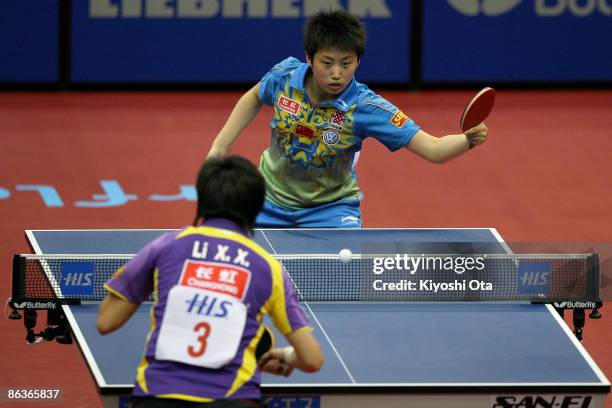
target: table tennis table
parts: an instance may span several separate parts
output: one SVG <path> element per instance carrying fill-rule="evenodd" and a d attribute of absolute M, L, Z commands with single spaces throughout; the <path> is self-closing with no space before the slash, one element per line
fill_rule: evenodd
<path fill-rule="evenodd" d="M 262 391 L 270 407 L 343 407 L 366 406 L 395 407 L 415 406 L 424 407 L 603 407 L 611 384 L 552 306 L 541 304 L 480 303 L 335 302 L 306 302 L 304 306 L 326 357 L 322 370 L 312 375 L 296 371 L 288 378 L 263 374 Z M 317 229 L 255 230 L 255 240 L 273 255 L 299 254 L 336 254 L 344 247 L 358 254 L 366 244 L 382 246 L 398 252 L 429 250 L 428 244 L 443 245 L 442 253 L 454 253 L 461 250 L 459 243 L 469 243 L 488 253 L 507 253 L 509 249 L 495 229 L 490 228 L 460 229 Z M 84 302 L 80 305 L 62 305 L 74 337 L 99 388 L 105 407 L 126 406 L 149 327 L 149 310 L 152 303 L 144 303 L 126 325 L 116 332 L 102 337 L 95 328 L 98 304 Z M 35 254 L 133 254 L 154 238 L 170 230 L 27 230 L 26 236 Z"/>

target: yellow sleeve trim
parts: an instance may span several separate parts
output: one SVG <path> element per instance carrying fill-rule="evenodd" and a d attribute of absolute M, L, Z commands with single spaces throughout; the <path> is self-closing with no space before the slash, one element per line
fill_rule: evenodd
<path fill-rule="evenodd" d="M 276 265 L 272 265 L 272 292 L 270 298 L 266 304 L 270 316 L 274 322 L 275 325 L 279 330 L 285 336 L 293 331 L 287 313 L 286 308 L 285 289 L 284 287 L 285 281 L 283 277 L 283 270 L 281 265 L 278 262 Z"/>
<path fill-rule="evenodd" d="M 313 330 L 314 329 L 310 326 L 304 326 L 297 329 L 290 333 L 289 334 L 297 333 L 303 331 L 312 332 Z"/>
<path fill-rule="evenodd" d="M 108 292 L 117 297 L 125 301 L 132 303 L 129 299 L 111 287 L 106 283 L 103 286 Z"/>
<path fill-rule="evenodd" d="M 154 298 L 155 300 L 150 310 L 150 325 L 149 332 L 146 339 L 142 358 L 140 363 L 137 369 L 136 380 L 141 388 L 145 393 L 148 393 L 148 385 L 146 381 L 146 371 L 149 365 L 149 363 L 146 357 L 146 351 L 148 347 L 151 336 L 154 331 L 156 327 L 156 322 L 154 312 L 159 300 L 158 285 L 159 269 L 155 268 L 153 276 L 154 290 Z"/>

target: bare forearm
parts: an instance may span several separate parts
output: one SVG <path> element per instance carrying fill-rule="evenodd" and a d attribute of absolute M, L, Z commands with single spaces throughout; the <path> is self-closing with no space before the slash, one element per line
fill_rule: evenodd
<path fill-rule="evenodd" d="M 319 370 L 323 364 L 324 357 L 319 344 L 309 331 L 298 331 L 287 336 L 287 339 L 292 346 L 283 350 L 283 359 L 289 366 L 297 368 L 305 372 L 315 372 Z"/>
<path fill-rule="evenodd" d="M 231 146 L 246 126 L 251 122 L 258 112 L 261 106 L 258 95 L 259 88 L 258 84 L 242 96 L 236 104 L 225 124 L 215 139 L 209 152 L 208 156 L 223 156 L 228 152 Z"/>
<path fill-rule="evenodd" d="M 453 134 L 444 136 L 438 139 L 435 145 L 433 162 L 438 163 L 444 163 L 457 157 L 465 153 L 468 149 L 468 143 L 465 134 Z"/>
<path fill-rule="evenodd" d="M 114 331 L 121 327 L 132 315 L 139 306 L 109 294 L 101 303 L 99 309 L 98 316 L 96 324 L 99 332 L 103 335 Z"/>
<path fill-rule="evenodd" d="M 259 366 L 263 371 L 278 375 L 289 376 L 294 368 L 311 373 L 320 370 L 324 362 L 324 357 L 318 342 L 312 335 L 309 329 L 299 330 L 288 335 L 287 339 L 292 346 L 283 348 L 274 348 L 265 353 L 258 362 Z"/>
<path fill-rule="evenodd" d="M 477 126 L 468 130 L 463 134 L 454 134 L 441 137 L 435 137 L 420 129 L 414 136 L 406 148 L 429 161 L 435 163 L 444 163 L 457 157 L 467 152 L 470 144 L 475 145 L 479 145 L 485 142 L 488 130 L 485 124 L 482 123 Z"/>

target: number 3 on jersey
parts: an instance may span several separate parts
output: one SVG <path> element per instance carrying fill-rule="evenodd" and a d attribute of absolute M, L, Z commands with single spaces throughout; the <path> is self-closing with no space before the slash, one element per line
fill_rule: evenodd
<path fill-rule="evenodd" d="M 193 357 L 200 357 L 205 353 L 207 344 L 207 340 L 211 330 L 210 325 L 206 322 L 199 322 L 194 328 L 194 332 L 199 334 L 202 332 L 204 333 L 197 338 L 199 348 L 197 350 L 192 344 L 188 348 L 188 354 Z"/>

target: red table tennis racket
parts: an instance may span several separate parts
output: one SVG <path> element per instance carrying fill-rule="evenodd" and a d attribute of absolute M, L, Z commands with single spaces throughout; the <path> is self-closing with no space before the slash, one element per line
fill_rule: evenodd
<path fill-rule="evenodd" d="M 460 119 L 460 126 L 463 132 L 476 126 L 485 120 L 492 110 L 494 104 L 496 91 L 493 88 L 485 87 L 478 92 L 470 101 L 465 108 Z M 470 144 L 469 149 L 475 146 Z"/>

